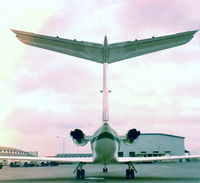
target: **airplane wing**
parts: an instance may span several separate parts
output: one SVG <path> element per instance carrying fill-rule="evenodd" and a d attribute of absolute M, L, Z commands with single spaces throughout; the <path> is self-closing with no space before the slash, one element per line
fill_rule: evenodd
<path fill-rule="evenodd" d="M 111 44 L 109 46 L 109 63 L 113 63 L 122 60 L 127 59 L 138 56 L 154 52 L 174 47 L 179 46 L 185 44 L 190 41 L 193 37 L 193 35 L 199 30 L 195 30 L 193 31 L 184 32 L 180 33 L 166 36 L 158 37 L 153 37 L 149 39 L 137 40 Z"/>
<path fill-rule="evenodd" d="M 22 160 L 27 161 L 44 161 L 62 163 L 84 163 L 86 164 L 91 163 L 93 162 L 93 158 L 91 157 L 80 157 L 66 158 L 50 157 L 29 157 L 23 156 L 25 157 L 17 156 L 0 156 L 0 160 L 13 160 L 24 161 Z"/>
<path fill-rule="evenodd" d="M 103 63 L 103 56 L 102 51 L 103 45 L 101 44 L 88 42 L 82 41 L 72 40 L 55 37 L 48 36 L 36 34 L 28 32 L 20 31 L 16 30 L 12 30 L 16 35 L 17 38 L 25 44 L 30 45 L 36 47 L 42 48 L 53 51 L 73 56 L 93 61 L 101 63 Z"/>
<path fill-rule="evenodd" d="M 118 160 L 119 163 L 131 163 L 146 162 L 159 161 L 172 160 L 187 159 L 199 159 L 200 161 L 200 155 L 189 155 L 185 156 L 169 156 L 153 157 L 119 157 Z"/>
<path fill-rule="evenodd" d="M 28 32 L 20 31 L 16 30 L 12 30 L 16 35 L 19 40 L 28 45 L 29 45 L 61 53 L 81 58 L 86 59 L 100 63 L 104 63 L 104 57 L 103 46 L 102 44 L 80 41 L 65 39 L 57 37 L 54 37 L 36 34 Z M 150 53 L 170 48 L 178 46 L 185 44 L 191 40 L 193 36 L 198 30 L 193 30 L 195 31 L 191 31 L 165 36 L 159 37 L 155 37 L 148 39 L 129 41 L 119 43 L 109 44 L 108 49 L 108 63 L 113 63 L 124 59 L 128 59 L 134 57 Z"/>

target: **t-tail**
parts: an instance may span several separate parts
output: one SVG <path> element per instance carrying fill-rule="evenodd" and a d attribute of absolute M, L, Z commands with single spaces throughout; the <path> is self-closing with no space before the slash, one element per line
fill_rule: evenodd
<path fill-rule="evenodd" d="M 166 49 L 186 44 L 188 42 L 193 38 L 193 36 L 198 30 L 191 31 L 159 37 L 153 37 L 149 39 L 138 40 L 132 41 L 128 41 L 117 43 L 113 43 L 108 45 L 107 37 L 105 36 L 103 45 L 98 43 L 94 43 L 83 41 L 72 40 L 60 38 L 58 36 L 54 37 L 36 34 L 28 32 L 20 31 L 16 30 L 12 30 L 16 35 L 19 40 L 26 44 L 36 47 L 38 47 L 65 54 L 96 62 L 102 64 L 103 64 L 103 122 L 107 123 L 109 120 L 108 93 L 109 95 L 108 84 L 108 64 L 114 63 L 123 60 L 139 56 Z"/>

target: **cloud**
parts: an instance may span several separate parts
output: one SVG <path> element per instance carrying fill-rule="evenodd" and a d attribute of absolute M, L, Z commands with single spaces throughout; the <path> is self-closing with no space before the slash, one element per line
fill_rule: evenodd
<path fill-rule="evenodd" d="M 166 0 L 159 1 L 157 0 L 144 0 L 140 1 L 126 1 L 123 9 L 122 9 L 118 20 L 120 21 L 121 27 L 127 32 L 126 36 L 130 36 L 131 34 L 135 34 L 139 36 L 152 36 L 148 34 L 154 31 L 154 36 L 160 35 L 161 33 L 166 34 L 177 31 L 177 32 L 186 30 L 195 29 L 199 28 L 198 8 L 196 7 L 200 6 L 200 3 L 196 1 L 188 2 L 182 2 L 181 0 L 177 0 L 172 3 Z"/>
<path fill-rule="evenodd" d="M 21 92 L 25 92 L 32 91 L 40 89 L 53 90 L 60 93 L 76 93 L 82 90 L 88 89 L 88 86 L 92 86 L 96 85 L 99 76 L 89 69 L 84 65 L 84 61 L 80 62 L 79 60 L 75 63 L 67 61 L 65 63 L 62 58 L 67 58 L 68 61 L 71 57 L 62 57 L 64 56 L 53 57 L 53 58 L 41 53 L 37 54 L 37 50 L 34 50 L 34 56 L 32 61 L 30 57 L 28 59 L 26 56 L 26 63 L 20 67 L 16 74 L 17 74 L 18 78 L 15 82 L 16 88 Z M 40 57 L 42 54 L 42 60 Z M 59 60 L 61 57 L 61 61 Z"/>
<path fill-rule="evenodd" d="M 50 111 L 38 111 L 37 109 L 33 108 L 19 108 L 14 110 L 13 111 L 10 116 L 6 119 L 5 124 L 5 125 L 11 129 L 14 129 L 18 131 L 23 134 L 29 134 L 31 135 L 43 132 L 54 127 L 62 129 L 70 129 L 80 127 L 78 128 L 82 127 L 84 128 L 90 124 L 92 124 L 93 119 L 94 119 L 93 115 L 87 115 L 93 112 L 91 108 L 89 113 L 82 108 L 81 107 L 78 111 L 77 109 L 71 113 L 66 114 L 62 113 L 58 113 Z"/>

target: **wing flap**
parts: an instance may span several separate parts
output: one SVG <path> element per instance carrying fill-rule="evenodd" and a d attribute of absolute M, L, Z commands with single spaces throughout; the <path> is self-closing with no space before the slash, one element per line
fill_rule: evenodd
<path fill-rule="evenodd" d="M 189 155 L 187 156 L 169 156 L 153 157 L 122 157 L 118 158 L 118 162 L 121 163 L 126 163 L 130 162 L 134 163 L 139 162 L 148 162 L 157 161 L 172 160 L 187 159 L 200 159 L 200 155 Z"/>
<path fill-rule="evenodd" d="M 155 37 L 148 39 L 131 41 L 119 43 L 110 44 L 109 47 L 109 63 L 111 63 L 126 59 L 154 52 L 174 47 L 179 46 L 185 44 L 190 41 L 193 37 L 193 35 L 199 30 L 194 30 L 196 31 L 190 31 L 171 35 L 154 38 Z"/>
<path fill-rule="evenodd" d="M 101 44 L 88 42 L 72 40 L 55 37 L 48 36 L 36 34 L 28 32 L 20 31 L 16 30 L 12 30 L 16 35 L 17 38 L 25 44 L 30 45 L 36 47 L 42 48 L 53 51 L 73 56 L 93 61 L 100 63 L 103 63 L 103 57 L 102 50 L 103 46 Z"/>

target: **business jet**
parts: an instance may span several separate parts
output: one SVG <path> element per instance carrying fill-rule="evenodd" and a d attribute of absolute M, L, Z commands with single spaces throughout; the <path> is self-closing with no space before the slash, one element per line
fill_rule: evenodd
<path fill-rule="evenodd" d="M 168 160 L 187 159 L 195 159 L 200 158 L 200 155 L 186 156 L 174 156 L 152 157 L 118 157 L 118 154 L 121 142 L 128 144 L 133 144 L 140 137 L 140 131 L 133 128 L 129 130 L 125 136 L 119 136 L 115 130 L 109 125 L 109 118 L 108 97 L 109 93 L 108 84 L 108 65 L 116 62 L 138 56 L 174 47 L 186 44 L 192 39 L 197 30 L 185 32 L 159 37 L 153 37 L 149 39 L 138 40 L 116 43 L 112 44 L 108 44 L 107 37 L 104 38 L 104 44 L 93 43 L 89 42 L 65 39 L 57 37 L 53 37 L 15 30 L 11 30 L 16 34 L 17 38 L 25 44 L 49 50 L 81 58 L 99 63 L 103 65 L 103 115 L 102 120 L 103 122 L 99 129 L 95 132 L 93 136 L 86 136 L 84 132 L 80 129 L 73 130 L 70 134 L 75 144 L 83 146 L 90 142 L 93 155 L 92 157 L 63 158 L 41 157 L 16 157 L 2 156 L 0 159 L 11 160 L 19 160 L 48 161 L 60 163 L 76 163 L 77 165 L 73 173 L 76 173 L 76 179 L 85 179 L 85 171 L 83 167 L 86 164 L 102 164 L 103 172 L 108 172 L 107 164 L 126 164 L 127 168 L 125 171 L 125 177 L 128 179 L 134 179 L 136 170 L 133 164 L 140 162 L 147 162 Z"/>

